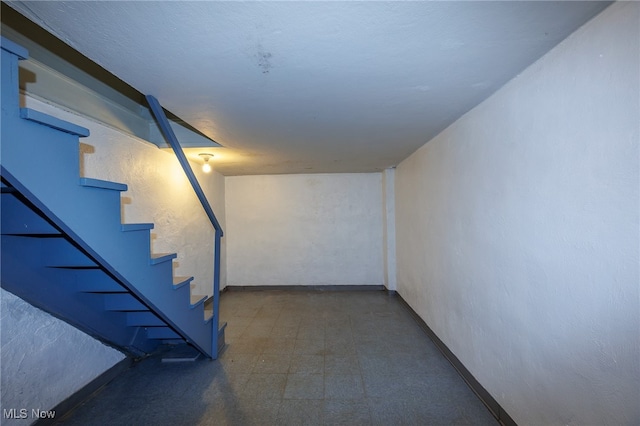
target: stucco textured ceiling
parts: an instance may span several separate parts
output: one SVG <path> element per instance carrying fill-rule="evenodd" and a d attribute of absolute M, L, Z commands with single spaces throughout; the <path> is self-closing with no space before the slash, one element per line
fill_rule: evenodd
<path fill-rule="evenodd" d="M 156 96 L 163 106 L 226 147 L 217 149 L 216 169 L 226 175 L 285 173 L 349 172 L 375 171 L 396 165 L 606 7 L 608 3 L 591 1 L 515 2 L 187 2 L 120 1 L 114 2 L 54 1 L 48 2 L 8 2 L 11 6 L 141 92 Z"/>

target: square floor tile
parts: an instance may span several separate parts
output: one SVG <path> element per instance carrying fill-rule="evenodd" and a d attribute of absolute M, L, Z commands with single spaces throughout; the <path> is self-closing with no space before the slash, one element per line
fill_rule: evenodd
<path fill-rule="evenodd" d="M 318 374 L 324 374 L 324 355 L 318 355 L 294 354 L 292 358 L 289 370 L 289 373 Z"/>
<path fill-rule="evenodd" d="M 324 396 L 324 376 L 320 374 L 288 374 L 284 397 L 286 399 L 322 399 Z"/>
<path fill-rule="evenodd" d="M 299 338 L 295 340 L 294 351 L 293 349 L 294 354 L 305 354 L 320 355 L 324 355 L 325 345 L 324 339 L 302 339 Z"/>
<path fill-rule="evenodd" d="M 275 425 L 289 425 L 293 426 L 308 425 L 324 425 L 324 404 L 322 400 L 286 400 L 286 399 L 281 402 Z"/>
<path fill-rule="evenodd" d="M 360 375 L 325 375 L 325 394 L 324 392 L 325 399 L 341 399 L 345 400 L 350 399 L 364 399 L 364 392 L 362 380 Z"/>
<path fill-rule="evenodd" d="M 243 388 L 239 393 L 243 398 L 247 398 L 251 400 L 266 399 L 282 399 L 286 381 L 287 379 L 286 374 L 251 374 Z"/>
<path fill-rule="evenodd" d="M 324 371 L 327 375 L 350 374 L 360 374 L 361 371 L 357 356 L 352 354 L 327 354 L 324 358 Z"/>
<path fill-rule="evenodd" d="M 252 372 L 255 373 L 266 373 L 270 374 L 283 373 L 288 373 L 291 360 L 291 354 L 261 354 L 257 359 Z"/>
<path fill-rule="evenodd" d="M 227 346 L 217 361 L 203 360 L 190 363 L 173 364 L 161 363 L 159 357 L 151 356 L 127 370 L 73 412 L 64 422 L 69 425 L 146 424 L 242 425 L 395 425 L 450 424 L 497 425 L 495 419 L 433 344 L 398 299 L 378 292 L 248 291 L 225 293 L 221 299 L 221 320 L 229 323 Z"/>
<path fill-rule="evenodd" d="M 263 348 L 263 354 L 289 354 L 293 352 L 294 346 L 296 341 L 292 338 L 269 337 L 265 341 Z"/>
<path fill-rule="evenodd" d="M 324 416 L 325 424 L 332 425 L 367 425 L 371 424 L 371 416 L 367 402 L 363 400 L 325 400 L 324 411 Z"/>

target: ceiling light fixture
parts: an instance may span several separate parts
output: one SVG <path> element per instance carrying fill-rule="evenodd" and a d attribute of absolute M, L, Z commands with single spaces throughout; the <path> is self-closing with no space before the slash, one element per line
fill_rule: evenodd
<path fill-rule="evenodd" d="M 211 172 L 212 168 L 210 164 L 209 163 L 209 159 L 213 157 L 214 157 L 214 155 L 209 153 L 200 153 L 199 156 L 204 158 L 204 163 L 202 169 L 203 172 L 207 173 Z"/>

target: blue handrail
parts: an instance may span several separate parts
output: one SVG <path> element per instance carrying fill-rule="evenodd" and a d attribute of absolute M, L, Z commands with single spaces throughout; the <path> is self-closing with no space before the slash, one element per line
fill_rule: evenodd
<path fill-rule="evenodd" d="M 163 109 L 156 98 L 151 95 L 146 95 L 146 98 L 165 138 L 174 151 L 197 196 L 216 231 L 220 231 L 222 236 L 222 229 L 210 205 L 207 200 L 205 195 L 196 178 L 173 130 L 170 126 Z"/>
<path fill-rule="evenodd" d="M 219 291 L 220 269 L 220 250 L 221 242 L 220 240 L 223 235 L 223 231 L 192 169 L 176 136 L 171 127 L 162 107 L 156 98 L 151 95 L 145 95 L 147 101 L 164 137 L 172 148 L 195 192 L 203 208 L 215 230 L 214 253 L 213 313 L 213 327 L 215 335 L 212 336 L 212 357 L 216 360 L 218 352 L 218 344 L 219 322 Z"/>

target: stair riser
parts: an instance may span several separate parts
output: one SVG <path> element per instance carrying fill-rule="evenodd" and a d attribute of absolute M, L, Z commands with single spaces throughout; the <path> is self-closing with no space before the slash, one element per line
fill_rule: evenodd
<path fill-rule="evenodd" d="M 164 322 L 151 312 L 127 312 L 127 326 L 140 326 L 144 327 L 157 326 L 163 326 L 166 324 Z"/>
<path fill-rule="evenodd" d="M 103 270 L 79 270 L 73 271 L 76 275 L 76 281 L 77 283 L 76 288 L 78 292 L 96 293 L 119 292 L 127 292 L 126 288 L 110 277 Z"/>
<path fill-rule="evenodd" d="M 129 294 L 103 294 L 104 304 L 104 308 L 109 311 L 121 311 L 125 312 L 134 311 L 143 311 L 147 310 L 146 306 L 138 301 L 134 297 Z"/>
<path fill-rule="evenodd" d="M 151 327 L 146 329 L 147 335 L 149 339 L 177 339 L 181 337 L 170 329 L 163 327 Z"/>
<path fill-rule="evenodd" d="M 21 234 L 44 235 L 60 235 L 60 232 L 53 227 L 43 218 L 38 215 L 20 201 L 17 197 L 12 194 L 5 193 L 1 195 L 1 200 L 0 231 L 4 234 Z"/>
<path fill-rule="evenodd" d="M 42 241 L 41 246 L 43 251 L 44 265 L 48 267 L 69 268 L 98 268 L 98 265 L 70 243 L 64 239 L 46 239 Z"/>

